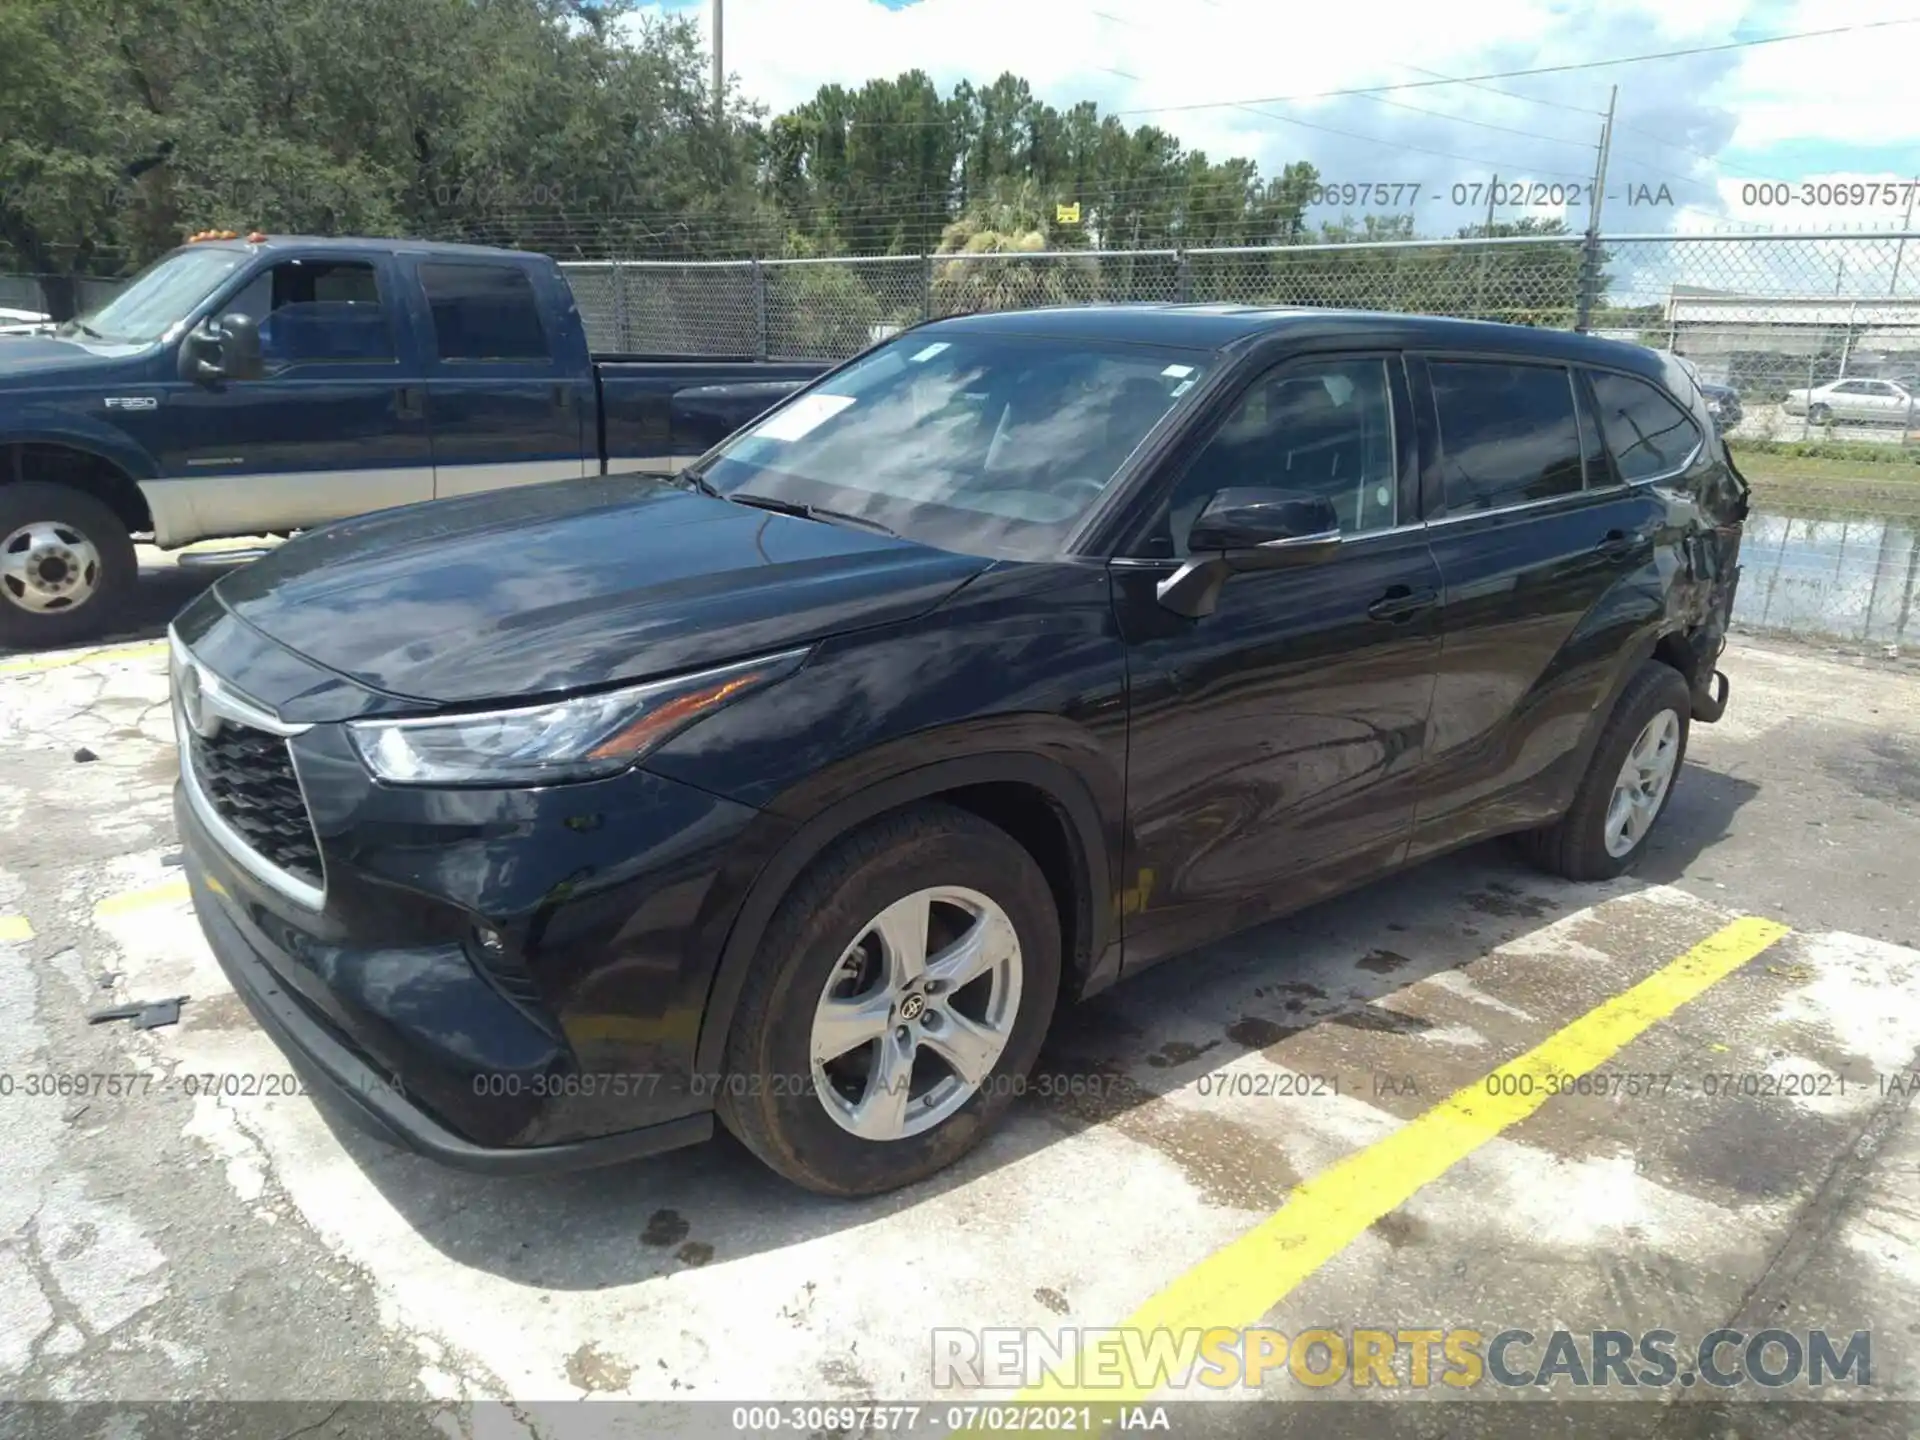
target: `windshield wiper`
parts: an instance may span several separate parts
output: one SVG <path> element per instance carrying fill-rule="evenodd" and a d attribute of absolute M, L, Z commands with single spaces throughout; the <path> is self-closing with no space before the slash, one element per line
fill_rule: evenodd
<path fill-rule="evenodd" d="M 823 522 L 836 521 L 867 529 L 897 539 L 897 532 L 882 523 L 864 516 L 827 507 L 807 504 L 756 494 L 735 491 L 722 497 L 738 503 L 796 517 Z"/>
<path fill-rule="evenodd" d="M 82 320 L 72 318 L 61 327 L 80 331 L 95 339 L 106 340 L 107 336 Z"/>

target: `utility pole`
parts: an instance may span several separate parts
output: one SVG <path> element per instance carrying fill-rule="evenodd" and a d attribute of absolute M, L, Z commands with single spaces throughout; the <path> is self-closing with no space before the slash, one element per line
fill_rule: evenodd
<path fill-rule="evenodd" d="M 712 93 L 716 123 L 724 121 L 724 92 L 725 76 L 723 46 L 723 0 L 711 0 L 713 37 L 712 56 Z"/>
<path fill-rule="evenodd" d="M 1904 252 L 1905 234 L 1911 230 L 1913 217 L 1915 195 L 1920 192 L 1920 176 L 1910 177 L 1908 188 L 1908 200 L 1904 219 L 1901 227 L 1902 237 L 1897 244 L 1892 273 L 1888 293 L 1890 297 L 1895 295 Z"/>
<path fill-rule="evenodd" d="M 1493 247 L 1489 244 L 1482 245 L 1476 285 L 1475 308 L 1474 319 L 1487 319 L 1485 293 L 1490 253 Z M 1482 240 L 1491 242 L 1495 209 L 1494 197 L 1499 183 L 1496 171 L 1491 178 L 1488 191 L 1487 218 Z"/>
<path fill-rule="evenodd" d="M 1576 330 L 1584 332 L 1588 326 L 1600 279 L 1599 236 L 1611 140 L 1618 89 L 1616 85 L 1611 88 L 1608 108 L 1602 127 L 1590 206 L 1589 223 L 1586 236 L 1584 269 L 1577 306 Z"/>

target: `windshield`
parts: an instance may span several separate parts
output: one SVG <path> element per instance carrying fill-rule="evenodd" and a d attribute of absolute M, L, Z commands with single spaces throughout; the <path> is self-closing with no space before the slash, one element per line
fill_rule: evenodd
<path fill-rule="evenodd" d="M 188 318 L 227 276 L 246 263 L 249 257 L 245 250 L 206 247 L 175 251 L 141 273 L 104 306 L 70 324 L 104 339 L 129 343 L 146 343 L 159 340 Z"/>
<path fill-rule="evenodd" d="M 943 549 L 1008 558 L 1036 558 L 1053 554 L 1147 434 L 1198 385 L 1213 358 L 1204 352 L 1016 337 L 919 332 L 888 343 L 728 442 L 702 469 L 701 476 L 720 493 L 836 510 Z"/>

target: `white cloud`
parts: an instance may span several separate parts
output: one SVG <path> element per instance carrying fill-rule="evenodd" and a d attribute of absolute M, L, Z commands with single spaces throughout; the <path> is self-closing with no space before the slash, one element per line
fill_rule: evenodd
<path fill-rule="evenodd" d="M 1270 174 L 1289 160 L 1310 159 L 1328 180 L 1418 182 L 1420 228 L 1441 233 L 1475 218 L 1478 207 L 1454 208 L 1455 186 L 1500 177 L 1564 183 L 1586 179 L 1610 85 L 1621 89 L 1605 222 L 1608 230 L 1663 231 L 1750 221 L 1801 228 L 1898 222 L 1900 215 L 1842 205 L 1774 207 L 1739 205 L 1743 181 L 1805 178 L 1810 163 L 1850 174 L 1881 147 L 1920 146 L 1920 107 L 1910 103 L 1920 25 L 1622 67 L 1359 96 L 1192 110 L 1156 109 L 1232 99 L 1316 94 L 1328 90 L 1560 64 L 1901 17 L 1912 0 L 1724 0 L 1567 6 L 1559 0 L 1494 0 L 1467 10 L 1423 0 L 1378 0 L 1369 6 L 1283 5 L 1270 0 L 924 0 L 892 11 L 870 0 L 727 0 L 726 66 L 746 92 L 778 111 L 807 99 L 824 82 L 856 87 L 867 79 L 922 68 L 944 89 L 963 77 L 982 84 L 1011 69 L 1056 107 L 1089 98 L 1137 123 L 1157 123 L 1213 156 L 1250 155 Z M 1666 185 L 1669 205 L 1629 206 L 1628 189 Z M 1797 168 L 1775 175 L 1768 153 L 1794 141 Z M 1585 225 L 1584 204 L 1564 214 L 1575 227 Z M 1523 205 L 1501 215 L 1557 213 Z M 709 24 L 705 3 L 687 12 Z"/>

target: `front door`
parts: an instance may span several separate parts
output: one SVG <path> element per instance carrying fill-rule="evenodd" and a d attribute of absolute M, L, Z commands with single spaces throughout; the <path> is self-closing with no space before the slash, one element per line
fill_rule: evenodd
<path fill-rule="evenodd" d="M 1327 355 L 1290 362 L 1256 377 L 1178 478 L 1153 530 L 1112 566 L 1121 631 L 1129 646 L 1130 717 L 1127 803 L 1132 840 L 1124 871 L 1126 964 L 1130 969 L 1313 899 L 1396 861 L 1408 841 L 1438 654 L 1438 573 L 1415 509 L 1413 429 L 1404 369 L 1397 355 Z M 1212 614 L 1188 620 L 1158 605 L 1154 588 L 1186 556 L 1185 535 L 1217 489 L 1258 485 L 1330 498 L 1345 537 L 1334 559 L 1235 576 L 1225 584 Z"/>
<path fill-rule="evenodd" d="M 436 260 L 419 262 L 416 270 L 430 320 L 429 401 L 437 498 L 583 476 L 599 469 L 592 375 L 578 373 L 586 362 L 584 342 L 554 333 L 562 319 L 557 302 L 542 306 L 529 269 L 506 261 Z M 579 363 L 563 363 L 569 338 L 579 347 Z"/>
<path fill-rule="evenodd" d="M 389 263 L 384 260 L 285 259 L 258 273 L 218 307 L 219 313 L 244 313 L 259 323 L 264 373 L 258 380 L 171 381 L 164 399 L 164 477 L 157 487 L 171 516 L 167 530 L 178 538 L 266 533 L 308 527 L 351 515 L 431 498 L 433 474 L 426 419 L 405 315 L 395 301 Z"/>

